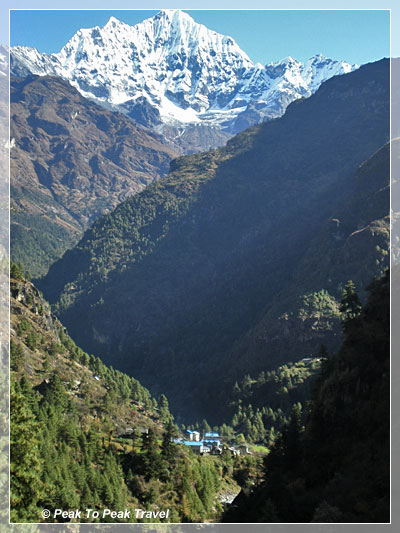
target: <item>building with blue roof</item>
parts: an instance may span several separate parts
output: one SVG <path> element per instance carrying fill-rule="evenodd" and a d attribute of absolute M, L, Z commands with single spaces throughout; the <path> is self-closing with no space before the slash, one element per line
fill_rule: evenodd
<path fill-rule="evenodd" d="M 221 444 L 221 443 L 220 439 L 204 439 L 203 442 L 208 446 L 215 446 L 219 447 Z"/>
<path fill-rule="evenodd" d="M 199 442 L 200 440 L 200 433 L 197 431 L 186 430 L 186 434 L 188 438 L 189 441 L 194 441 Z"/>
<path fill-rule="evenodd" d="M 213 432 L 206 432 L 204 435 L 204 439 L 203 439 L 205 443 L 210 446 L 215 446 L 219 447 L 221 444 L 221 439 L 219 435 L 219 433 Z"/>
<path fill-rule="evenodd" d="M 223 451 L 222 442 L 222 437 L 216 432 L 206 432 L 202 440 L 200 440 L 200 432 L 196 431 L 186 430 L 185 433 L 187 439 L 177 438 L 173 439 L 175 443 L 188 446 L 196 453 L 202 455 L 209 453 L 216 455 L 221 455 Z M 240 446 L 238 450 L 233 446 L 226 448 L 232 455 L 239 455 L 250 454 L 247 446 Z"/>
<path fill-rule="evenodd" d="M 184 446 L 188 446 L 196 453 L 201 454 L 210 453 L 211 449 L 212 448 L 208 446 L 202 441 L 192 441 L 188 440 L 190 441 L 183 441 L 182 444 L 186 445 Z"/>

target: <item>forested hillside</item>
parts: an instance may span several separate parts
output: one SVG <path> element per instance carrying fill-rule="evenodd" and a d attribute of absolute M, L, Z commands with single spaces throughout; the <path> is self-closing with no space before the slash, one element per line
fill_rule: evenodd
<path fill-rule="evenodd" d="M 64 255 L 38 283 L 75 340 L 87 350 L 97 352 L 103 360 L 139 377 L 155 394 L 166 391 L 176 414 L 221 424 L 227 407 L 224 399 L 237 380 L 271 370 L 284 363 L 317 354 L 321 342 L 332 352 L 339 346 L 341 333 L 338 307 L 343 288 L 351 278 L 361 294 L 373 275 L 381 273 L 387 264 L 389 196 L 388 180 L 389 90 L 389 62 L 385 60 L 364 66 L 353 73 L 330 79 L 309 99 L 293 103 L 282 118 L 254 127 L 236 136 L 222 149 L 175 159 L 168 177 L 119 205 L 114 211 L 95 222 L 75 248 Z"/>
<path fill-rule="evenodd" d="M 369 298 L 362 311 L 354 297 L 344 300 L 343 307 L 347 317 L 343 323 L 344 339 L 338 355 L 327 360 L 313 395 L 307 420 L 304 428 L 298 407 L 293 409 L 290 421 L 265 460 L 265 482 L 252 490 L 242 491 L 225 515 L 224 520 L 230 522 L 389 522 L 390 470 L 390 292 L 389 271 L 382 279 L 374 281 L 369 288 Z"/>
<path fill-rule="evenodd" d="M 225 494 L 235 494 L 250 482 L 248 478 L 256 475 L 258 460 L 254 457 L 233 458 L 229 452 L 218 456 L 198 457 L 189 449 L 172 441 L 178 434 L 164 394 L 157 400 L 135 379 L 104 365 L 99 359 L 82 351 L 65 332 L 64 328 L 51 312 L 49 306 L 32 283 L 25 279 L 23 269 L 14 263 L 11 272 L 11 522 L 45 522 L 40 510 L 47 509 L 52 513 L 57 509 L 131 510 L 130 519 L 107 517 L 103 520 L 82 517 L 73 521 L 148 521 L 163 521 L 160 517 L 139 519 L 134 515 L 137 508 L 154 512 L 170 509 L 168 522 L 215 521 L 221 516 Z M 71 519 L 58 517 L 57 521 L 71 521 Z"/>

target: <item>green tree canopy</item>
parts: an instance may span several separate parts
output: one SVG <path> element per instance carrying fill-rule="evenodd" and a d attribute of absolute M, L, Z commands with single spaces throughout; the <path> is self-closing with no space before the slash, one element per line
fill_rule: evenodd
<path fill-rule="evenodd" d="M 359 315 L 362 309 L 361 302 L 357 294 L 355 285 L 353 281 L 349 280 L 345 287 L 343 291 L 342 297 L 339 309 L 342 314 L 344 322 L 353 319 Z"/>

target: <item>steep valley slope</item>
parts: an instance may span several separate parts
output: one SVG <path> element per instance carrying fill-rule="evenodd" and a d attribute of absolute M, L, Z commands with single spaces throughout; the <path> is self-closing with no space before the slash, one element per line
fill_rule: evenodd
<path fill-rule="evenodd" d="M 345 321 L 343 342 L 338 354 L 327 362 L 316 386 L 309 405 L 308 416 L 304 427 L 298 413 L 293 412 L 289 424 L 278 439 L 264 464 L 265 481 L 257 486 L 242 491 L 225 514 L 224 522 L 246 522 L 383 523 L 390 522 L 390 277 L 387 271 L 382 278 L 373 282 L 369 288 L 369 297 L 360 315 Z"/>
<path fill-rule="evenodd" d="M 31 76 L 24 78 L 13 78 L 11 82 L 11 132 L 11 238 L 13 259 L 24 263 L 33 276 L 37 277 L 46 273 L 49 266 L 80 239 L 84 231 L 98 216 L 111 210 L 122 201 L 168 173 L 169 163 L 178 153 L 163 143 L 159 135 L 134 125 L 130 119 L 119 113 L 112 112 L 83 97 L 67 82 L 60 78 L 48 76 Z"/>
<path fill-rule="evenodd" d="M 214 522 L 220 518 L 227 495 L 231 497 L 239 492 L 241 486 L 251 484 L 260 468 L 260 458 L 246 456 L 233 458 L 229 451 L 222 456 L 200 456 L 187 447 L 171 441 L 181 433 L 174 424 L 165 395 L 156 400 L 137 380 L 103 364 L 100 359 L 81 350 L 67 334 L 40 293 L 15 263 L 11 264 L 10 308 L 11 341 L 10 345 L 11 387 L 11 407 L 10 522 L 99 522 L 94 516 L 87 516 L 85 509 L 127 511 L 117 516 L 105 516 L 104 522 L 149 522 L 149 517 L 141 518 L 136 509 L 158 511 L 170 509 L 165 520 L 158 514 L 152 515 L 155 522 Z M 55 517 L 55 509 L 81 509 L 81 516 Z M 51 519 L 42 517 L 43 507 L 51 512 Z"/>
<path fill-rule="evenodd" d="M 225 148 L 173 160 L 170 175 L 119 205 L 113 212 L 98 219 L 77 245 L 52 266 L 40 286 L 74 339 L 87 350 L 101 354 L 103 360 L 139 377 L 153 392 L 167 391 L 175 413 L 221 420 L 226 413 L 225 390 L 246 373 L 254 373 L 316 353 L 322 342 L 333 352 L 339 345 L 341 328 L 338 307 L 344 285 L 351 278 L 361 292 L 376 274 L 380 274 L 388 263 L 389 209 L 388 165 L 389 115 L 389 61 L 383 60 L 326 81 L 312 97 L 291 104 L 283 117 L 248 129 L 230 140 Z"/>

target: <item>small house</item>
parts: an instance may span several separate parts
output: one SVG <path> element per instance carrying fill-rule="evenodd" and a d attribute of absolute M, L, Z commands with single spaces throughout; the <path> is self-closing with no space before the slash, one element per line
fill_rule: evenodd
<path fill-rule="evenodd" d="M 240 455 L 245 455 L 250 453 L 247 445 L 240 445 L 239 448 Z"/>
<path fill-rule="evenodd" d="M 221 445 L 221 439 L 218 433 L 214 432 L 206 432 L 203 439 L 205 443 L 207 443 L 209 445 L 214 445 L 218 447 Z"/>
<path fill-rule="evenodd" d="M 190 447 L 194 452 L 198 454 L 203 455 L 207 453 L 210 453 L 211 449 L 210 447 L 206 446 L 203 442 L 199 441 L 200 442 L 194 441 L 184 441 L 183 444 Z"/>
<path fill-rule="evenodd" d="M 215 432 L 207 432 L 204 434 L 204 438 L 206 439 L 215 438 L 220 439 L 220 437 L 219 433 Z"/>
<path fill-rule="evenodd" d="M 203 442 L 208 446 L 215 446 L 220 447 L 221 445 L 221 441 L 218 439 L 204 439 Z"/>
<path fill-rule="evenodd" d="M 197 431 L 186 430 L 186 435 L 187 433 L 188 440 L 198 442 L 200 441 L 200 433 Z"/>

